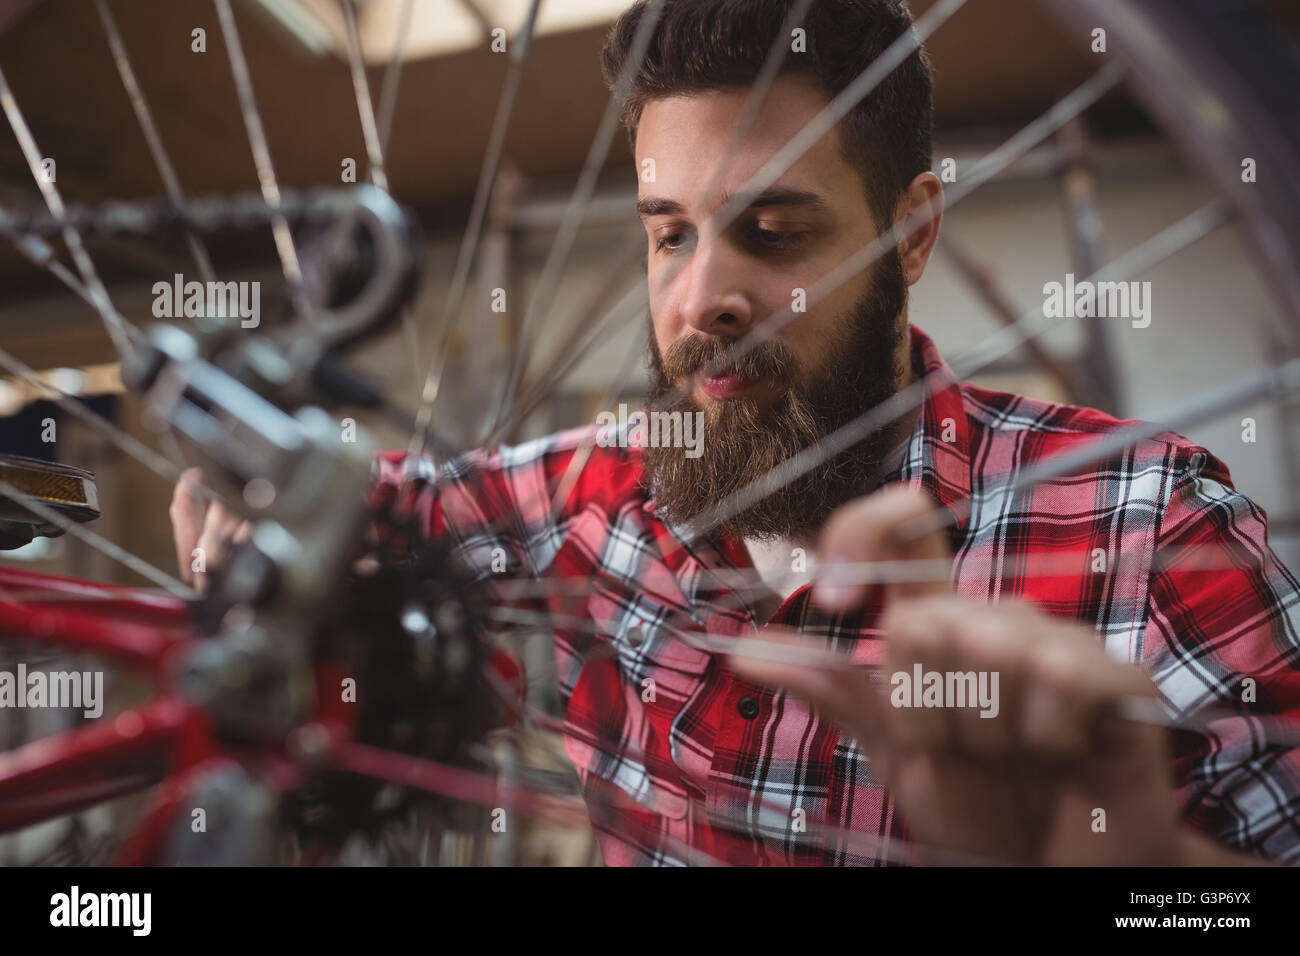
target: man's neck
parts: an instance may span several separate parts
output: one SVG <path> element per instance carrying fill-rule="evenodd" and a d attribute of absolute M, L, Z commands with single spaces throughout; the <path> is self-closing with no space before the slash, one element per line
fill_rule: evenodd
<path fill-rule="evenodd" d="M 744 543 L 758 576 L 767 593 L 758 590 L 752 591 L 749 603 L 758 616 L 760 624 L 766 624 L 785 600 L 801 587 L 811 582 L 816 569 L 816 538 L 812 534 L 798 537 L 766 540 L 744 539 Z"/>

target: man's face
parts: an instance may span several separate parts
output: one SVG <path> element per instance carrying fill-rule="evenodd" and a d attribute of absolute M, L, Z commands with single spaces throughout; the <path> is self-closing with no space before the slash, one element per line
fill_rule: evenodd
<path fill-rule="evenodd" d="M 652 406 L 768 317 L 787 310 L 827 274 L 878 235 L 858 171 L 843 161 L 836 130 L 822 138 L 720 234 L 708 220 L 825 106 L 828 98 L 808 79 L 782 76 L 772 87 L 757 118 L 738 145 L 730 142 L 749 89 L 735 88 L 651 100 L 645 105 L 637 131 L 638 209 L 647 232 L 652 331 L 650 349 Z M 671 409 L 705 412 L 704 450 L 698 459 L 685 459 L 680 449 L 646 449 L 646 472 L 656 498 L 674 520 L 687 520 L 892 394 L 906 375 L 906 285 L 897 254 L 892 251 L 867 273 L 858 274 L 800 313 L 773 338 L 698 385 Z M 727 530 L 747 538 L 812 532 L 835 506 L 864 491 L 886 449 L 879 435 L 790 486 L 728 525 Z"/>

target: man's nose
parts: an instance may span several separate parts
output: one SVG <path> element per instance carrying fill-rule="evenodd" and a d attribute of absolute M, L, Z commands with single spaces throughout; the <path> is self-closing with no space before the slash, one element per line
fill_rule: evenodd
<path fill-rule="evenodd" d="M 751 300 L 744 290 L 745 268 L 740 256 L 727 248 L 725 241 L 700 242 L 694 251 L 687 266 L 686 289 L 681 308 L 685 323 L 699 332 L 729 338 L 737 338 L 750 330 L 753 314 Z"/>

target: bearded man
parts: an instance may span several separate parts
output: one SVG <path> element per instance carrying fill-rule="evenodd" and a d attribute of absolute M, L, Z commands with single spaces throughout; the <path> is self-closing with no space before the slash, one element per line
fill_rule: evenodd
<path fill-rule="evenodd" d="M 625 116 L 640 171 L 637 210 L 648 236 L 650 409 L 704 415 L 703 449 L 604 447 L 586 427 L 514 447 L 474 452 L 438 469 L 428 459 L 388 453 L 376 462 L 380 499 L 412 477 L 437 478 L 417 507 L 429 535 L 452 534 L 480 579 L 533 578 L 556 584 L 514 603 L 552 623 L 568 754 L 577 769 L 607 863 L 869 864 L 958 859 L 1050 864 L 1174 864 L 1300 860 L 1300 754 L 1258 734 L 1259 721 L 1298 714 L 1300 591 L 1268 546 L 1263 512 L 1234 490 L 1226 467 L 1206 450 L 1171 432 L 1136 443 L 1087 470 L 1011 492 L 1005 487 L 1028 467 L 1091 442 L 1120 424 L 1101 412 L 988 391 L 956 380 L 928 337 L 910 321 L 907 289 L 921 279 L 938 236 L 944 195 L 931 166 L 931 75 L 923 51 L 909 57 L 779 177 L 753 196 L 742 187 L 912 23 L 896 0 L 823 0 L 805 15 L 806 49 L 792 53 L 738 138 L 735 125 L 792 5 L 788 0 L 666 0 L 642 59 L 630 52 L 648 5 L 640 0 L 617 21 L 603 52 L 607 82 L 629 70 Z M 924 377 L 925 402 L 736 509 L 723 507 L 771 472 Z M 212 555 L 239 525 L 181 484 L 173 508 L 182 569 L 196 542 Z M 887 254 L 744 351 L 736 344 L 863 247 L 888 234 Z M 873 587 L 852 572 L 865 563 L 917 559 L 951 572 Z M 1133 707 L 1157 702 L 1174 714 L 1220 713 L 1207 733 L 1170 732 Z M 982 705 L 947 698 L 953 677 Z M 717 216 L 739 194 L 743 209 Z"/>

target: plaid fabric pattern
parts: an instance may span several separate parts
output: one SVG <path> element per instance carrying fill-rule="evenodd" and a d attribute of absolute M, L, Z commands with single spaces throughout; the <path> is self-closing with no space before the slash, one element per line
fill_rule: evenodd
<path fill-rule="evenodd" d="M 732 863 L 881 865 L 900 862 L 893 840 L 908 840 L 906 825 L 857 746 L 794 697 L 745 684 L 720 659 L 681 640 L 684 631 L 702 631 L 720 640 L 759 633 L 762 628 L 725 573 L 753 567 L 742 543 L 720 537 L 693 545 L 659 515 L 642 487 L 637 449 L 590 447 L 594 429 L 585 427 L 513 447 L 470 453 L 447 464 L 438 494 L 427 488 L 413 499 L 428 534 L 450 534 L 480 580 L 533 579 L 555 585 L 509 601 L 521 614 L 549 615 L 565 712 L 565 749 L 577 769 L 607 863 L 682 865 L 698 851 Z M 913 360 L 939 378 L 918 418 L 896 481 L 918 485 L 952 513 L 953 583 L 960 593 L 989 602 L 1015 597 L 1095 628 L 1108 653 L 1146 668 L 1171 712 L 1192 713 L 1210 706 L 1237 712 L 1198 733 L 1176 732 L 1172 770 L 1186 824 L 1232 849 L 1300 863 L 1300 751 L 1263 743 L 1258 730 L 1264 720 L 1300 725 L 1300 587 L 1267 544 L 1263 510 L 1234 490 L 1227 467 L 1206 450 L 1171 432 L 1135 445 L 1093 469 L 1011 494 L 1004 487 L 1022 468 L 1073 449 L 1121 423 L 1095 410 L 1040 402 L 958 383 L 926 334 L 912 326 Z M 851 616 L 820 613 L 803 587 L 787 598 L 768 626 L 794 627 L 863 663 L 879 660 L 875 606 Z M 432 462 L 387 452 L 376 459 L 377 494 L 393 496 L 410 477 L 434 478 Z M 563 504 L 552 502 L 568 470 L 579 476 Z"/>

